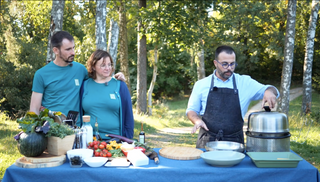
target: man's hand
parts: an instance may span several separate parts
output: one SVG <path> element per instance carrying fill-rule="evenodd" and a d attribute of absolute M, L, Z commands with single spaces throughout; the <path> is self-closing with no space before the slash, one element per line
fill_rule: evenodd
<path fill-rule="evenodd" d="M 206 125 L 202 120 L 200 120 L 195 123 L 193 128 L 191 132 L 193 134 L 201 127 L 207 131 L 209 131 L 209 130 Z"/>
<path fill-rule="evenodd" d="M 194 124 L 194 126 L 191 132 L 192 134 L 196 132 L 198 128 L 199 129 L 201 127 L 207 131 L 209 131 L 209 130 L 206 125 L 203 121 L 197 114 L 196 112 L 192 111 L 188 111 L 187 116 L 190 121 Z"/>
<path fill-rule="evenodd" d="M 126 80 L 124 74 L 121 72 L 118 73 L 113 76 L 118 80 L 124 81 L 125 83 Z"/>
<path fill-rule="evenodd" d="M 270 108 L 273 109 L 275 107 L 276 103 L 276 99 L 277 91 L 272 87 L 268 87 L 270 88 L 267 88 L 264 94 L 264 96 L 262 102 L 262 107 L 261 105 L 262 109 L 265 104 L 267 102 Z"/>

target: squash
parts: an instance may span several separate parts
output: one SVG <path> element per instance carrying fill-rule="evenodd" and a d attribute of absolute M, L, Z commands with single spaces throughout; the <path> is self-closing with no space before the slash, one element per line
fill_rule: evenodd
<path fill-rule="evenodd" d="M 20 139 L 16 142 L 18 142 L 17 146 L 20 153 L 25 156 L 28 157 L 34 157 L 39 156 L 43 153 L 47 146 L 48 140 L 43 133 L 37 133 L 33 132 L 29 133 L 24 133 L 24 132 L 20 135 Z"/>

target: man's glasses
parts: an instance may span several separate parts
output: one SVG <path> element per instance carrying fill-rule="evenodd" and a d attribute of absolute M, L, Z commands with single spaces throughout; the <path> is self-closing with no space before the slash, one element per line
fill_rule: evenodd
<path fill-rule="evenodd" d="M 216 60 L 222 67 L 226 69 L 230 66 L 231 69 L 232 67 L 232 69 L 236 67 L 237 65 L 237 63 L 235 62 L 229 64 L 227 63 L 221 63 L 217 60 Z"/>

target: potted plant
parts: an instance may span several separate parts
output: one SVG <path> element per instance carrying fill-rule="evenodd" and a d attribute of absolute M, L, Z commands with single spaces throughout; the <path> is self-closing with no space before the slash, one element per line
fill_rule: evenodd
<path fill-rule="evenodd" d="M 59 146 L 53 145 L 49 143 L 53 143 L 51 141 L 51 137 L 58 137 L 61 139 L 69 138 L 66 140 L 68 141 L 73 137 L 71 145 L 62 141 L 63 145 L 70 146 L 72 147 L 74 139 L 74 133 L 73 129 L 63 124 L 56 123 L 52 117 L 61 115 L 61 112 L 56 112 L 49 118 L 49 109 L 45 109 L 40 111 L 39 115 L 33 112 L 27 112 L 25 116 L 17 120 L 19 124 L 19 128 L 23 131 L 14 137 L 18 143 L 17 145 L 19 152 L 23 155 L 27 157 L 35 157 L 40 155 L 46 150 L 47 146 L 59 148 Z M 47 151 L 53 155 L 62 155 L 60 151 L 58 154 L 54 149 L 53 151 Z M 63 154 L 67 153 L 65 151 Z"/>
<path fill-rule="evenodd" d="M 47 138 L 48 136 L 48 142 L 47 149 L 49 154 L 56 155 L 62 155 L 66 154 L 67 151 L 72 149 L 74 142 L 75 137 L 74 130 L 67 125 L 54 122 L 51 126 L 50 124 L 50 129 L 46 135 Z"/>

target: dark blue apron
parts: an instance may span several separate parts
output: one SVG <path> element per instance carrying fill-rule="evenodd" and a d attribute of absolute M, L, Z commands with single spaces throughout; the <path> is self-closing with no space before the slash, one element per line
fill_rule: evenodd
<path fill-rule="evenodd" d="M 239 99 L 238 92 L 235 80 L 235 76 L 233 74 L 233 89 L 227 88 L 220 88 L 214 87 L 214 76 L 212 76 L 211 84 L 207 100 L 206 109 L 202 119 L 206 125 L 208 127 L 209 131 L 204 130 L 201 126 L 199 133 L 196 148 L 205 148 L 206 143 L 210 141 L 231 141 L 240 143 L 244 143 L 243 128 L 243 124 L 244 122 L 242 117 L 240 103 Z"/>

